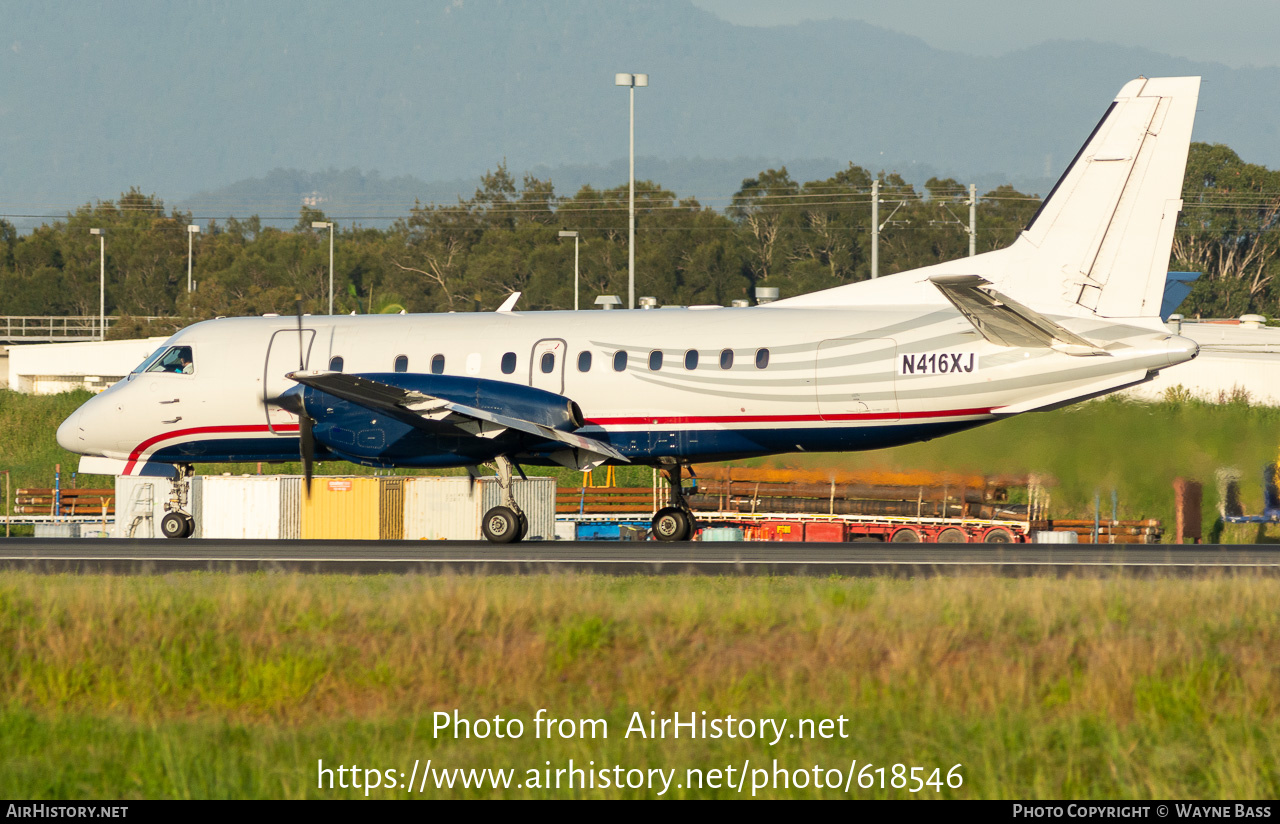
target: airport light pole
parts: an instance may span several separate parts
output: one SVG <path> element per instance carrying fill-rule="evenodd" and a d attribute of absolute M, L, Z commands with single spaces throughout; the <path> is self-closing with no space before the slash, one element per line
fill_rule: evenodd
<path fill-rule="evenodd" d="M 629 247 L 628 270 L 629 275 L 628 308 L 635 308 L 635 169 L 634 124 L 634 91 L 637 86 L 644 87 L 648 85 L 648 74 L 618 73 L 615 76 L 615 85 L 629 87 L 630 105 L 629 160 Z"/>
<path fill-rule="evenodd" d="M 329 233 L 329 291 L 328 314 L 333 316 L 334 298 L 334 226 L 333 222 L 316 221 L 312 223 L 312 227 L 316 229 L 328 229 Z"/>
<path fill-rule="evenodd" d="M 195 233 L 200 233 L 200 226 L 196 224 L 188 224 L 187 231 L 189 240 L 188 249 L 188 267 L 187 290 L 190 294 L 193 290 L 192 272 L 193 256 L 193 238 Z"/>
<path fill-rule="evenodd" d="M 90 228 L 90 234 L 98 236 L 100 241 L 100 313 L 99 340 L 105 340 L 105 230 L 101 228 Z"/>
<path fill-rule="evenodd" d="M 574 257 L 574 310 L 579 311 L 579 232 L 563 230 L 559 232 L 559 237 L 563 238 L 572 237 L 574 241 L 575 256 Z"/>

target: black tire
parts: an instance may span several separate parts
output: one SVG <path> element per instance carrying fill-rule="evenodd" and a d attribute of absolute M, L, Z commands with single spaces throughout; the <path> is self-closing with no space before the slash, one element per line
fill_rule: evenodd
<path fill-rule="evenodd" d="M 651 521 L 653 537 L 658 541 L 667 542 L 676 542 L 688 540 L 692 532 L 692 521 L 684 511 L 675 507 L 665 507 L 657 512 Z"/>
<path fill-rule="evenodd" d="M 949 527 L 942 530 L 937 536 L 936 543 L 967 543 L 968 539 L 966 535 L 961 529 L 954 527 Z"/>
<path fill-rule="evenodd" d="M 482 533 L 487 540 L 493 543 L 503 544 L 517 542 L 520 538 L 520 521 L 515 512 L 504 506 L 499 506 L 491 509 L 484 514 L 482 524 Z"/>
<path fill-rule="evenodd" d="M 894 533 L 891 538 L 891 543 L 917 543 L 921 541 L 920 535 L 916 530 L 908 528 L 903 528 Z"/>
<path fill-rule="evenodd" d="M 161 531 L 164 537 L 171 539 L 186 539 L 192 534 L 194 525 L 191 519 L 183 513 L 171 512 L 164 516 L 161 522 Z"/>
<path fill-rule="evenodd" d="M 983 539 L 985 543 L 996 544 L 1010 544 L 1014 542 L 1014 535 L 1007 529 L 1002 527 L 998 527 L 987 532 Z"/>
<path fill-rule="evenodd" d="M 528 536 L 529 530 L 529 524 L 528 517 L 521 511 L 518 515 L 520 528 L 518 541 L 523 541 Z"/>

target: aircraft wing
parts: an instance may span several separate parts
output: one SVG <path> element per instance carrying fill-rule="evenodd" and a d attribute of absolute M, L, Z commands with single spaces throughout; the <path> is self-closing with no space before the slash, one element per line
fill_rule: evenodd
<path fill-rule="evenodd" d="M 493 412 L 350 374 L 331 371 L 318 370 L 288 373 L 288 377 L 299 383 L 364 407 L 399 413 L 411 412 L 425 425 L 429 422 L 449 424 L 480 438 L 492 438 L 509 429 L 562 443 L 571 448 L 590 453 L 602 459 L 628 460 L 608 444 L 528 420 Z"/>
<path fill-rule="evenodd" d="M 1027 307 L 1014 301 L 993 288 L 990 282 L 978 275 L 952 275 L 929 278 L 936 288 L 966 317 L 983 337 L 997 345 L 1014 347 L 1051 348 L 1065 354 L 1077 356 L 1110 355 L 1107 351 Z"/>

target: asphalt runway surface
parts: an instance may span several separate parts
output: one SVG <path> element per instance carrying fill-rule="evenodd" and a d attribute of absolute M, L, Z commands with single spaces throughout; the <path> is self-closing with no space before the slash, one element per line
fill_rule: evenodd
<path fill-rule="evenodd" d="M 56 573 L 158 574 L 181 571 L 334 573 L 339 574 L 531 574 L 582 572 L 624 575 L 643 574 L 863 576 L 916 576 L 982 574 L 1004 576 L 1130 574 L 1145 575 L 1280 574 L 1280 545 L 1117 545 L 788 543 L 531 542 L 500 546 L 485 542 L 365 541 L 141 540 L 0 538 L 0 569 Z"/>

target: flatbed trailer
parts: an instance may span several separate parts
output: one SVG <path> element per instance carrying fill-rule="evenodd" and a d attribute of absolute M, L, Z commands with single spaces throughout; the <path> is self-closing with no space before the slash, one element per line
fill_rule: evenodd
<path fill-rule="evenodd" d="M 698 511 L 694 514 L 698 526 L 693 540 L 702 540 L 702 531 L 710 527 L 735 527 L 742 530 L 744 540 L 830 542 L 867 541 L 902 543 L 1025 543 L 1030 541 L 1027 521 L 948 518 L 914 518 L 883 516 L 821 515 L 759 512 L 755 513 Z M 603 537 L 613 529 L 648 524 L 649 515 L 637 513 L 620 514 L 559 514 L 557 520 L 578 523 L 578 532 L 597 538 Z"/>

